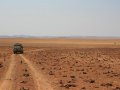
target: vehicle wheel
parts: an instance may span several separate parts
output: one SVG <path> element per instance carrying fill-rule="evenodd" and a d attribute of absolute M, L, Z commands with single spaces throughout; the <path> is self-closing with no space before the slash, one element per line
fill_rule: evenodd
<path fill-rule="evenodd" d="M 21 54 L 23 54 L 23 51 L 21 51 Z"/>

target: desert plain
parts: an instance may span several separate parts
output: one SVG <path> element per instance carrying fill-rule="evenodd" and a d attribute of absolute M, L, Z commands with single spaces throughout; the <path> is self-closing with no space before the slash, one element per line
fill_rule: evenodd
<path fill-rule="evenodd" d="M 37 38 L 1 38 L 0 41 L 0 90 L 120 90 L 120 39 L 88 39 L 56 38 L 45 38 L 47 39 L 41 38 L 43 39 Z M 15 43 L 22 43 L 24 47 L 24 54 L 13 54 L 13 50 L 12 52 L 14 42 Z"/>

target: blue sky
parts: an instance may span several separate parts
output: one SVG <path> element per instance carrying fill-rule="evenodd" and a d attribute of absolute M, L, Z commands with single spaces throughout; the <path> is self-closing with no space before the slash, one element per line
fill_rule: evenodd
<path fill-rule="evenodd" d="M 0 0 L 0 35 L 28 35 L 47 36 L 120 36 L 120 0 L 18 0 Z"/>

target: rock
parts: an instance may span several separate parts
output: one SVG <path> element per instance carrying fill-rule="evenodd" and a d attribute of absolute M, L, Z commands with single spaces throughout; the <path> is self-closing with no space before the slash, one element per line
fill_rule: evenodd
<path fill-rule="evenodd" d="M 23 74 L 23 76 L 28 77 L 30 76 L 28 72 L 27 74 Z"/>
<path fill-rule="evenodd" d="M 87 88 L 83 87 L 79 90 L 85 90 Z"/>
<path fill-rule="evenodd" d="M 103 86 L 107 87 L 114 86 L 110 83 L 104 83 L 100 85 Z"/>
<path fill-rule="evenodd" d="M 68 84 L 64 85 L 65 88 L 76 87 L 76 85 L 74 84 Z"/>
<path fill-rule="evenodd" d="M 24 71 L 27 72 L 29 70 L 25 69 Z"/>
<path fill-rule="evenodd" d="M 75 76 L 70 76 L 71 78 L 75 78 Z"/>
<path fill-rule="evenodd" d="M 58 82 L 61 84 L 63 84 L 63 81 L 61 80 Z"/>
<path fill-rule="evenodd" d="M 51 71 L 50 70 L 49 75 L 54 75 L 53 71 Z"/>
<path fill-rule="evenodd" d="M 31 90 L 28 88 L 23 87 L 21 88 L 19 89 L 21 90 Z"/>
<path fill-rule="evenodd" d="M 83 72 L 83 74 L 88 74 L 85 72 Z"/>
<path fill-rule="evenodd" d="M 26 81 L 21 81 L 20 83 L 26 84 L 28 82 Z"/>
<path fill-rule="evenodd" d="M 115 87 L 117 88 L 113 89 L 114 90 L 120 90 L 120 87 Z"/>
<path fill-rule="evenodd" d="M 94 83 L 95 83 L 95 80 L 89 79 L 91 80 L 85 80 L 85 82 Z"/>
<path fill-rule="evenodd" d="M 0 62 L 0 68 L 4 67 L 3 66 Z"/>

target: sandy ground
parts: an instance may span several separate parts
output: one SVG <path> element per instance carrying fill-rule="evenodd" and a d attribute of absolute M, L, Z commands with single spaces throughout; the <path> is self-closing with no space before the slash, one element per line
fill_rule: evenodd
<path fill-rule="evenodd" d="M 112 40 L 93 40 L 65 39 L 22 39 L 19 38 L 15 39 L 0 39 L 1 43 L 0 50 L 0 90 L 120 90 L 120 52 L 119 39 L 115 40 L 111 39 Z M 12 45 L 16 42 L 20 42 L 24 44 L 25 48 L 24 47 L 25 53 L 21 55 L 14 55 L 12 52 Z"/>
<path fill-rule="evenodd" d="M 10 65 L 4 79 L 0 87 L 0 90 L 12 90 L 14 85 L 13 78 L 14 74 L 15 76 L 15 71 L 14 73 L 15 69 L 16 62 L 15 64 L 15 59 L 14 55 L 12 55 L 10 61 L 11 59 Z"/>

